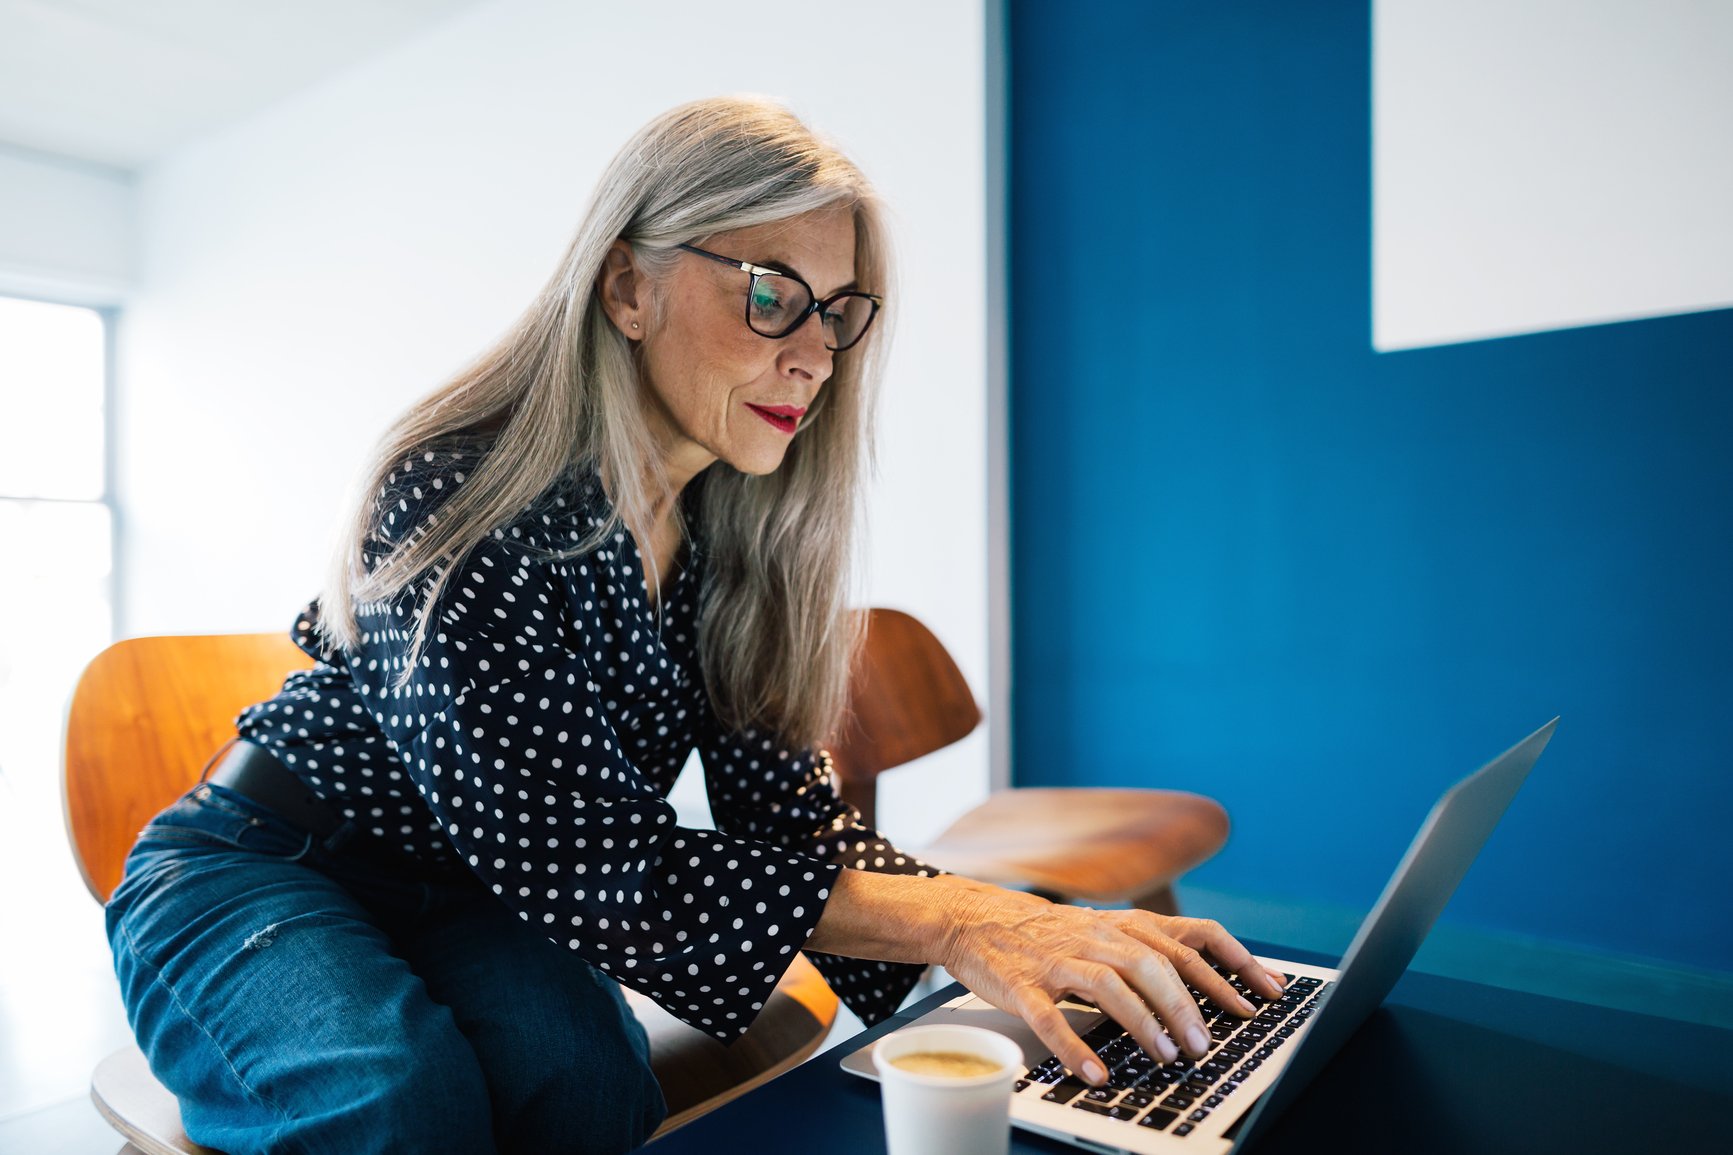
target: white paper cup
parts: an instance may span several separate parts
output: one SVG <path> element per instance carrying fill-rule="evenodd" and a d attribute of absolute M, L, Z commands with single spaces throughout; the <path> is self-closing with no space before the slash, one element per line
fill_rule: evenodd
<path fill-rule="evenodd" d="M 982 1028 L 958 1025 L 936 1025 L 909 1028 L 886 1035 L 874 1046 L 873 1059 L 881 1081 L 888 1155 L 1006 1155 L 1009 1147 L 1009 1113 L 1012 1085 L 1023 1072 L 1022 1048 L 1007 1037 Z M 919 1074 L 894 1066 L 894 1058 L 925 1051 L 966 1053 L 999 1065 L 993 1073 L 967 1077 Z"/>

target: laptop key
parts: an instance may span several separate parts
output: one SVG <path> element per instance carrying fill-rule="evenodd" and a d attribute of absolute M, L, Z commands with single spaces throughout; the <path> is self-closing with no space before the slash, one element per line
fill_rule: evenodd
<path fill-rule="evenodd" d="M 1205 1108 L 1198 1108 L 1192 1112 L 1187 1117 L 1190 1122 L 1202 1122 L 1211 1112 Z"/>
<path fill-rule="evenodd" d="M 1089 1087 L 1088 1085 L 1072 1076 L 1067 1076 L 1054 1085 L 1042 1096 L 1044 1100 L 1057 1103 L 1067 1103 Z"/>
<path fill-rule="evenodd" d="M 1195 1128 L 1195 1123 L 1185 1122 L 1176 1127 L 1172 1133 L 1176 1136 L 1183 1137 L 1190 1134 Z"/>
<path fill-rule="evenodd" d="M 1122 1066 L 1110 1071 L 1108 1079 L 1108 1087 L 1113 1089 L 1115 1093 L 1129 1088 L 1136 1085 L 1141 1076 L 1139 1072 L 1129 1067 Z"/>
<path fill-rule="evenodd" d="M 1120 1101 L 1122 1105 L 1138 1108 L 1147 1106 L 1154 1102 L 1154 1095 L 1147 1091 L 1135 1089 L 1125 1093 Z"/>
<path fill-rule="evenodd" d="M 1218 1106 L 1225 1100 L 1225 1094 L 1217 1093 L 1210 1096 L 1204 1100 L 1204 1106 L 1211 1108 Z"/>
<path fill-rule="evenodd" d="M 1151 1109 L 1149 1113 L 1139 1120 L 1138 1125 L 1157 1130 L 1164 1130 L 1181 1117 L 1176 1112 L 1157 1107 Z"/>
<path fill-rule="evenodd" d="M 1085 1099 L 1100 1103 L 1110 1103 L 1118 1097 L 1119 1091 L 1109 1087 L 1092 1088 L 1084 1094 Z"/>
<path fill-rule="evenodd" d="M 1195 1100 L 1193 1097 L 1178 1093 L 1174 1093 L 1161 1100 L 1161 1107 L 1180 1109 L 1189 1109 Z"/>
<path fill-rule="evenodd" d="M 1073 1108 L 1086 1110 L 1091 1113 L 1115 1119 L 1122 1120 L 1134 1118 L 1136 1114 L 1136 1110 L 1120 1106 L 1111 1106 L 1089 1101 L 1085 1099 L 1080 1099 L 1072 1103 Z"/>
<path fill-rule="evenodd" d="M 1030 1081 L 1026 1079 L 1019 1079 L 1014 1084 L 1013 1093 L 1020 1093 L 1030 1085 Z"/>

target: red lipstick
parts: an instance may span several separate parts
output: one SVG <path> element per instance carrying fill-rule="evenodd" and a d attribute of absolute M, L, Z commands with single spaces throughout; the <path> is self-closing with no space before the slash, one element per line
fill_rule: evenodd
<path fill-rule="evenodd" d="M 747 407 L 781 432 L 788 434 L 794 433 L 801 418 L 806 413 L 806 408 L 786 405 L 764 406 L 747 403 Z"/>

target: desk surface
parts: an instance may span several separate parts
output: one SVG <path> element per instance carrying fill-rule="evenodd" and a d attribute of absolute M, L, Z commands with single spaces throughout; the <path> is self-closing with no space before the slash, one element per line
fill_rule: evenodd
<path fill-rule="evenodd" d="M 1574 1152 L 1690 1151 L 1725 1144 L 1733 1116 L 1733 1032 L 1410 972 L 1256 1148 L 1257 1153 L 1316 1152 L 1327 1141 L 1332 1152 Z M 885 1150 L 878 1087 L 838 1069 L 842 1056 L 962 992 L 954 985 L 774 1081 L 661 1139 L 650 1148 L 660 1155 L 719 1155 L 747 1148 L 756 1153 L 881 1153 Z M 1014 1129 L 1011 1151 L 1050 1154 L 1080 1149 Z M 1325 956 L 1248 942 L 1255 953 L 1334 966 Z M 1351 1090 L 1358 1092 L 1352 1112 L 1341 1110 Z"/>

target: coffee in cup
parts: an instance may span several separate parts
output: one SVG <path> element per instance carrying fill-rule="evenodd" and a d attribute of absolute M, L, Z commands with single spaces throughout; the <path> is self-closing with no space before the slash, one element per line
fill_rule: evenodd
<path fill-rule="evenodd" d="M 961 1078 L 971 1078 L 997 1072 L 1003 1065 L 970 1052 L 956 1051 L 919 1051 L 900 1055 L 890 1061 L 895 1067 L 917 1074 Z"/>

